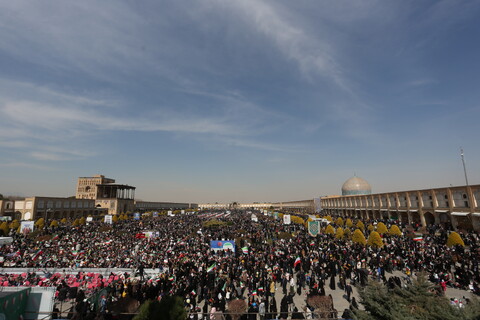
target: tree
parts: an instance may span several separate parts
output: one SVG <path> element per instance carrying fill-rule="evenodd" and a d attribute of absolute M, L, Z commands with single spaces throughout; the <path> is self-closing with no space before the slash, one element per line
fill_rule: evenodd
<path fill-rule="evenodd" d="M 330 222 L 334 221 L 333 220 L 331 216 L 329 215 L 328 215 L 324 218 Z"/>
<path fill-rule="evenodd" d="M 342 218 L 340 217 L 338 217 L 335 222 L 336 225 L 339 226 L 343 226 L 344 222 Z"/>
<path fill-rule="evenodd" d="M 460 235 L 456 232 L 451 232 L 447 240 L 447 246 L 451 247 L 456 245 L 465 246 L 464 242 Z"/>
<path fill-rule="evenodd" d="M 160 302 L 153 300 L 147 300 L 140 306 L 138 314 L 132 320 L 185 320 L 187 317 L 187 313 L 183 303 L 183 298 L 176 296 L 164 296 Z"/>
<path fill-rule="evenodd" d="M 370 232 L 374 231 L 375 227 L 371 224 L 369 224 L 367 228 L 369 232 L 370 230 Z"/>
<path fill-rule="evenodd" d="M 66 218 L 62 218 L 60 222 L 63 224 L 66 224 L 67 223 L 67 219 Z"/>
<path fill-rule="evenodd" d="M 349 228 L 345 228 L 347 229 L 344 229 L 344 238 L 347 239 L 351 239 L 352 233 L 350 229 Z"/>
<path fill-rule="evenodd" d="M 345 225 L 349 228 L 351 228 L 353 225 L 353 223 L 351 219 L 349 218 L 347 218 L 345 222 Z"/>
<path fill-rule="evenodd" d="M 0 229 L 4 236 L 7 236 L 9 233 L 10 229 L 7 222 L 5 220 L 4 222 L 0 224 Z"/>
<path fill-rule="evenodd" d="M 58 225 L 59 225 L 57 220 L 52 220 L 51 224 L 50 222 L 50 227 L 58 227 Z"/>
<path fill-rule="evenodd" d="M 40 229 L 42 229 L 44 227 L 45 223 L 45 222 L 44 218 L 39 218 L 35 223 L 34 225 Z"/>
<path fill-rule="evenodd" d="M 119 220 L 117 215 L 113 215 L 112 220 L 113 223 L 119 222 L 117 221 Z"/>
<path fill-rule="evenodd" d="M 342 227 L 338 227 L 336 231 L 335 237 L 338 239 L 343 239 L 344 237 L 344 232 Z"/>
<path fill-rule="evenodd" d="M 244 299 L 234 299 L 228 303 L 228 311 L 231 316 L 232 320 L 237 320 L 241 318 L 241 317 L 247 310 L 247 305 Z"/>
<path fill-rule="evenodd" d="M 73 226 L 79 226 L 80 224 L 80 220 L 79 219 L 75 219 L 74 223 L 73 221 Z"/>
<path fill-rule="evenodd" d="M 376 230 L 379 234 L 384 234 L 388 232 L 388 230 L 386 226 L 383 222 L 379 222 L 377 225 Z"/>
<path fill-rule="evenodd" d="M 86 220 L 85 217 L 81 217 L 79 221 L 81 225 L 85 225 L 86 224 Z"/>
<path fill-rule="evenodd" d="M 366 245 L 366 241 L 365 237 L 363 233 L 360 229 L 356 229 L 353 234 L 352 237 L 352 241 L 355 243 L 361 244 L 362 245 Z"/>
<path fill-rule="evenodd" d="M 325 234 L 333 234 L 335 233 L 335 229 L 332 227 L 333 226 L 329 224 L 326 228 L 325 230 Z"/>
<path fill-rule="evenodd" d="M 364 223 L 360 220 L 358 220 L 356 226 L 357 228 L 363 231 L 365 228 Z"/>
<path fill-rule="evenodd" d="M 395 236 L 401 236 L 402 234 L 402 233 L 398 226 L 396 225 L 392 225 L 390 228 L 389 233 L 390 235 Z"/>
<path fill-rule="evenodd" d="M 470 306 L 463 309 L 456 308 L 451 306 L 446 298 L 435 294 L 433 285 L 425 279 L 424 275 L 421 275 L 405 288 L 394 287 L 393 289 L 388 289 L 384 284 L 373 281 L 369 282 L 368 285 L 359 291 L 361 304 L 363 305 L 365 310 L 354 309 L 356 319 L 363 320 L 369 319 L 374 320 L 443 320 L 466 319 L 471 320 L 478 319 L 478 313 L 476 313 L 478 305 L 476 301 Z"/>
<path fill-rule="evenodd" d="M 367 245 L 374 247 L 380 248 L 381 247 L 384 245 L 383 241 L 379 233 L 375 231 L 372 231 L 369 236 L 368 240 L 367 241 Z"/>
<path fill-rule="evenodd" d="M 15 229 L 15 230 L 19 228 L 20 226 L 20 225 L 19 221 L 15 219 L 16 220 L 14 220 L 10 223 L 10 227 L 11 229 Z"/>

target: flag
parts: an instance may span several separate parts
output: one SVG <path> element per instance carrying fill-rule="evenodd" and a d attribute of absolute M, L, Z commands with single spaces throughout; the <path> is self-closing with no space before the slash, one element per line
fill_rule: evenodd
<path fill-rule="evenodd" d="M 262 291 L 263 293 L 264 289 L 263 287 L 259 287 L 258 290 L 258 291 Z"/>
<path fill-rule="evenodd" d="M 216 263 L 214 263 L 207 269 L 207 273 L 213 271 L 215 269 L 216 265 Z"/>
<path fill-rule="evenodd" d="M 301 261 L 300 257 L 297 257 L 295 261 L 293 267 L 295 268 L 299 263 L 300 265 Z"/>
<path fill-rule="evenodd" d="M 192 295 L 196 295 L 196 291 L 194 290 L 193 290 L 189 293 Z"/>
<path fill-rule="evenodd" d="M 174 281 L 174 277 L 173 276 L 169 276 L 168 280 L 170 281 Z"/>
<path fill-rule="evenodd" d="M 248 247 L 244 246 L 246 247 L 242 247 L 242 250 L 244 254 L 248 254 L 249 252 Z"/>
<path fill-rule="evenodd" d="M 251 295 L 254 296 L 256 296 L 257 295 L 257 291 L 255 290 L 254 290 Z"/>
<path fill-rule="evenodd" d="M 38 250 L 34 255 L 32 259 L 34 261 L 36 261 L 38 258 L 43 252 L 42 250 Z"/>
<path fill-rule="evenodd" d="M 423 241 L 423 237 L 416 237 L 412 239 L 414 240 L 412 241 Z"/>
<path fill-rule="evenodd" d="M 58 234 L 54 236 L 51 240 L 58 240 L 59 239 L 59 235 Z"/>

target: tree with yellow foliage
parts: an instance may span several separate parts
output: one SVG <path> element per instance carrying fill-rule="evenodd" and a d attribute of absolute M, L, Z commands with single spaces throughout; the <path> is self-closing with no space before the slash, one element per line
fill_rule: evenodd
<path fill-rule="evenodd" d="M 401 236 L 402 234 L 402 233 L 398 226 L 396 225 L 392 225 L 390 228 L 389 233 L 390 235 L 395 236 Z"/>
<path fill-rule="evenodd" d="M 378 248 L 382 247 L 384 244 L 382 239 L 379 233 L 375 231 L 372 231 L 369 236 L 368 240 L 367 241 L 367 245 Z"/>
<path fill-rule="evenodd" d="M 451 232 L 447 240 L 447 246 L 451 247 L 456 245 L 465 246 L 464 242 L 460 235 L 456 232 Z"/>
<path fill-rule="evenodd" d="M 388 232 L 388 228 L 386 226 L 383 222 L 379 222 L 376 227 L 376 231 L 380 234 L 384 234 Z"/>
<path fill-rule="evenodd" d="M 371 224 L 369 224 L 367 228 L 370 232 L 374 231 L 375 227 Z"/>
<path fill-rule="evenodd" d="M 364 235 L 362 231 L 360 229 L 356 229 L 353 234 L 352 237 L 352 241 L 359 244 L 364 245 L 366 244 L 366 240 Z"/>
<path fill-rule="evenodd" d="M 0 224 L 0 229 L 4 236 L 7 236 L 9 233 L 10 229 L 7 222 L 5 220 L 4 222 Z"/>
<path fill-rule="evenodd" d="M 342 227 L 338 227 L 336 231 L 335 237 L 338 239 L 343 239 L 344 237 L 344 231 Z"/>
<path fill-rule="evenodd" d="M 326 228 L 325 230 L 325 234 L 332 234 L 332 236 L 335 232 L 335 230 L 332 226 L 332 225 L 329 224 Z"/>
<path fill-rule="evenodd" d="M 60 222 L 63 224 L 66 224 L 67 223 L 67 219 L 66 218 L 62 218 Z"/>
<path fill-rule="evenodd" d="M 349 228 L 351 228 L 353 225 L 353 223 L 351 219 L 349 218 L 347 218 L 345 222 L 345 225 Z"/>
<path fill-rule="evenodd" d="M 10 224 L 10 228 L 12 229 L 16 229 L 15 230 L 19 228 L 20 226 L 20 224 L 18 220 L 14 219 Z"/>
<path fill-rule="evenodd" d="M 112 220 L 113 223 L 117 223 L 118 221 L 119 220 L 117 215 L 113 215 Z"/>
<path fill-rule="evenodd" d="M 351 239 L 352 233 L 350 229 L 348 228 L 347 227 L 344 231 L 344 239 Z"/>
<path fill-rule="evenodd" d="M 336 225 L 339 226 L 343 226 L 344 222 L 342 218 L 340 217 L 338 217 L 335 222 Z"/>
<path fill-rule="evenodd" d="M 39 218 L 35 223 L 34 225 L 38 228 L 40 229 L 44 229 L 43 228 L 45 224 L 45 222 L 44 218 Z"/>
<path fill-rule="evenodd" d="M 364 229 L 365 231 L 365 226 L 362 221 L 358 220 L 357 223 L 357 229 L 359 229 L 363 231 Z"/>
<path fill-rule="evenodd" d="M 79 226 L 80 224 L 80 220 L 79 219 L 75 219 L 74 223 L 73 221 L 73 226 Z"/>
<path fill-rule="evenodd" d="M 50 222 L 50 227 L 58 227 L 58 225 L 59 225 L 57 220 L 52 220 L 51 224 Z"/>
<path fill-rule="evenodd" d="M 330 222 L 334 221 L 333 220 L 331 216 L 329 215 L 328 215 L 324 218 Z"/>

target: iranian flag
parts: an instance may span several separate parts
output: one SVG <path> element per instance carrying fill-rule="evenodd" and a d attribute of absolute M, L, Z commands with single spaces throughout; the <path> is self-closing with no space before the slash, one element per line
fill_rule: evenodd
<path fill-rule="evenodd" d="M 413 238 L 413 241 L 423 241 L 423 237 L 419 236 L 421 237 L 417 237 Z"/>
<path fill-rule="evenodd" d="M 44 253 L 43 252 L 42 250 L 38 250 L 34 255 L 32 259 L 34 261 L 36 261 L 39 257 L 40 256 Z"/>
<path fill-rule="evenodd" d="M 256 296 L 257 295 L 257 291 L 255 290 L 254 290 L 251 295 L 254 296 Z"/>
<path fill-rule="evenodd" d="M 246 246 L 242 248 L 242 252 L 245 254 L 248 254 L 249 253 L 248 246 L 247 248 Z"/>
<path fill-rule="evenodd" d="M 59 239 L 59 235 L 58 234 L 54 236 L 51 240 L 58 240 Z"/>
<path fill-rule="evenodd" d="M 208 273 L 214 270 L 216 266 L 216 263 L 214 263 L 207 269 L 207 273 Z"/>
<path fill-rule="evenodd" d="M 295 261 L 293 267 L 294 265 L 294 269 L 299 263 L 300 265 L 301 261 L 300 257 L 297 257 Z"/>

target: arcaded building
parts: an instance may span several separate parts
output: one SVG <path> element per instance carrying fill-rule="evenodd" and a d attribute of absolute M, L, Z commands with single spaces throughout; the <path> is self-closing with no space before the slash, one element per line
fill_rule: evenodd
<path fill-rule="evenodd" d="M 395 219 L 403 222 L 427 226 L 431 224 L 439 224 L 450 225 L 456 229 L 475 230 L 480 231 L 480 185 L 461 186 L 402 191 L 372 194 L 370 183 L 358 177 L 353 177 L 345 182 L 342 187 L 342 196 L 330 196 L 321 198 L 321 205 L 324 213 L 346 217 L 376 219 Z"/>

